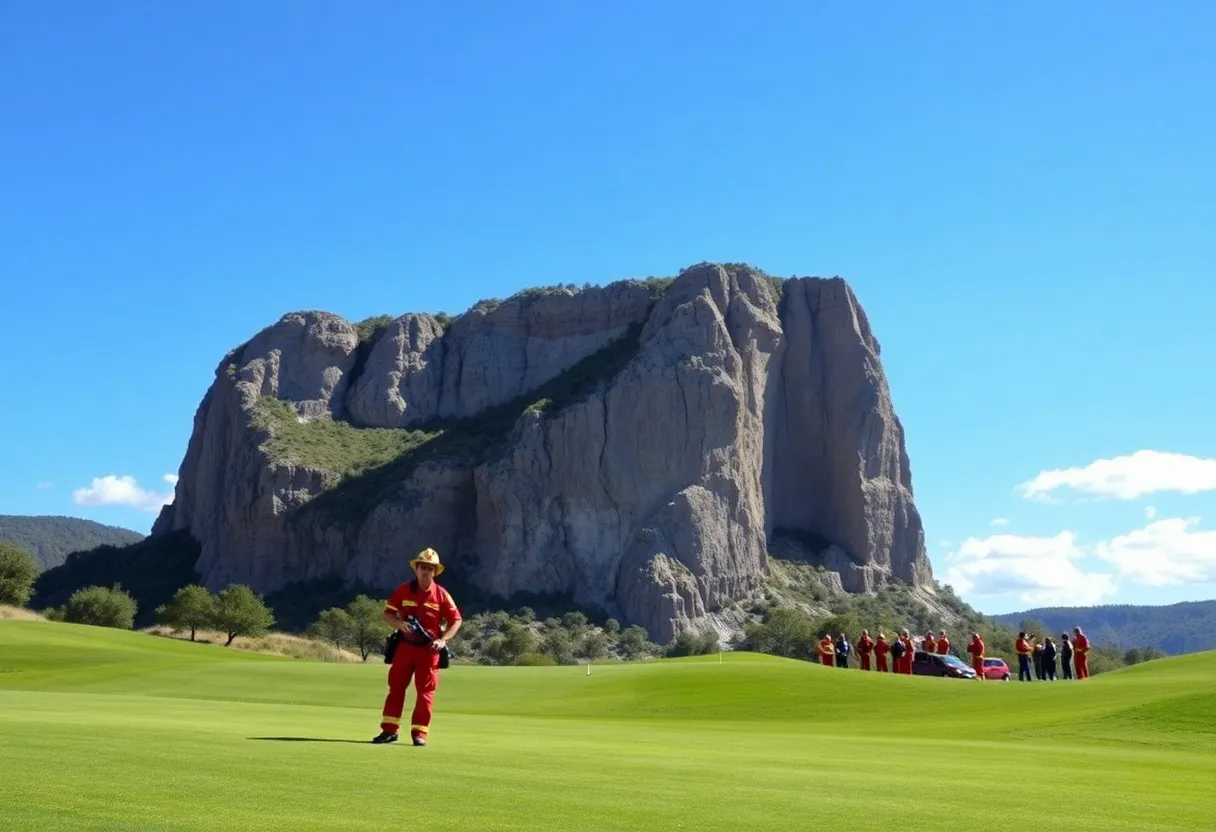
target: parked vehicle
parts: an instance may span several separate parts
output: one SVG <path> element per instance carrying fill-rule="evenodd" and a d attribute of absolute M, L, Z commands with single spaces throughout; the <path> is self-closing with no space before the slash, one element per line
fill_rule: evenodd
<path fill-rule="evenodd" d="M 971 667 L 953 655 L 932 654 L 919 650 L 915 652 L 912 667 L 913 675 L 921 675 L 954 678 L 977 679 L 977 675 Z"/>
<path fill-rule="evenodd" d="M 983 674 L 985 679 L 1008 681 L 1010 678 L 1010 669 L 1004 660 L 1000 658 L 985 658 L 983 661 Z"/>

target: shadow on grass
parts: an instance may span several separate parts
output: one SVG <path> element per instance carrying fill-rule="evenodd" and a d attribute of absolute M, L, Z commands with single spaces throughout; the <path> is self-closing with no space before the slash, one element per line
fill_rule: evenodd
<path fill-rule="evenodd" d="M 278 737 L 251 737 L 246 739 L 256 741 L 304 742 L 337 743 L 343 743 L 367 745 L 371 745 L 370 740 L 360 740 L 332 738 L 299 737 L 283 736 Z"/>

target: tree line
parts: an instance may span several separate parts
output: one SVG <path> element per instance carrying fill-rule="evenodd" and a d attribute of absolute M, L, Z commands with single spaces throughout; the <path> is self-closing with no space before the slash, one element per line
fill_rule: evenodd
<path fill-rule="evenodd" d="M 595 625 L 583 612 L 573 611 L 539 620 L 532 608 L 480 613 L 467 618 L 452 647 L 456 662 L 501 665 L 562 665 L 607 659 L 628 660 L 706 654 L 722 649 L 746 650 L 811 661 L 820 635 L 845 633 L 853 642 L 863 629 L 892 636 L 905 626 L 915 633 L 942 629 L 934 612 L 894 585 L 869 596 L 814 597 L 816 602 L 829 604 L 829 614 L 816 616 L 771 598 L 749 602 L 748 611 L 758 618 L 727 644 L 721 644 L 716 633 L 682 634 L 666 645 L 655 644 L 641 626 L 624 627 L 614 618 Z M 193 583 L 177 590 L 170 601 L 155 608 L 156 621 L 195 640 L 199 629 L 224 632 L 227 646 L 238 638 L 265 635 L 275 623 L 274 612 L 257 592 L 237 583 L 215 593 Z M 378 653 L 391 629 L 382 619 L 383 602 L 361 594 L 344 606 L 325 608 L 305 630 L 309 638 L 357 653 L 363 661 Z M 91 585 L 75 590 L 63 605 L 42 611 L 51 620 L 132 629 L 139 604 L 117 583 L 111 586 Z M 938 588 L 937 601 L 953 615 L 952 642 L 959 651 L 975 630 L 984 638 L 988 654 L 1016 664 L 1013 629 L 975 612 L 946 586 Z M 0 541 L 0 603 L 26 606 L 39 571 L 31 555 L 18 547 Z M 1090 651 L 1089 671 L 1094 674 L 1162 657 L 1165 653 L 1153 646 L 1125 649 L 1097 644 Z M 1041 621 L 1023 620 L 1018 629 L 1041 635 L 1050 633 Z"/>

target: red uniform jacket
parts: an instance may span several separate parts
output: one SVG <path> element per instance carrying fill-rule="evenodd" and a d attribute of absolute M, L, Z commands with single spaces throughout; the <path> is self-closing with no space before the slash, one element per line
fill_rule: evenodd
<path fill-rule="evenodd" d="M 937 652 L 941 655 L 945 655 L 949 653 L 950 646 L 950 642 L 947 637 L 943 637 L 937 641 Z"/>
<path fill-rule="evenodd" d="M 1076 654 L 1083 656 L 1086 655 L 1089 648 L 1089 643 L 1087 637 L 1083 634 L 1076 636 L 1073 640 L 1073 648 Z"/>
<path fill-rule="evenodd" d="M 937 642 L 933 639 L 927 638 L 922 641 L 921 649 L 927 653 L 935 653 L 937 649 Z"/>
<path fill-rule="evenodd" d="M 416 617 L 421 625 L 434 638 L 439 638 L 446 627 L 461 619 L 461 615 L 450 594 L 442 587 L 433 581 L 427 591 L 422 591 L 416 580 L 410 580 L 400 585 L 386 603 L 384 611 L 397 614 L 403 620 L 412 615 Z M 404 640 L 411 643 L 424 644 L 424 640 L 414 634 L 407 632 L 403 634 Z"/>
<path fill-rule="evenodd" d="M 972 657 L 973 661 L 980 661 L 984 658 L 985 648 L 984 642 L 980 639 L 972 639 L 968 647 L 968 652 Z"/>
<path fill-rule="evenodd" d="M 860 654 L 868 657 L 874 647 L 874 641 L 867 636 L 863 636 L 859 641 L 857 646 Z"/>

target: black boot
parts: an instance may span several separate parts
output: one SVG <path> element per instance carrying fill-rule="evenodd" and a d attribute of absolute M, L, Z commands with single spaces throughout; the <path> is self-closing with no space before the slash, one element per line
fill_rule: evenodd
<path fill-rule="evenodd" d="M 382 744 L 396 742 L 398 737 L 396 732 L 383 731 L 370 741 L 374 744 Z"/>

